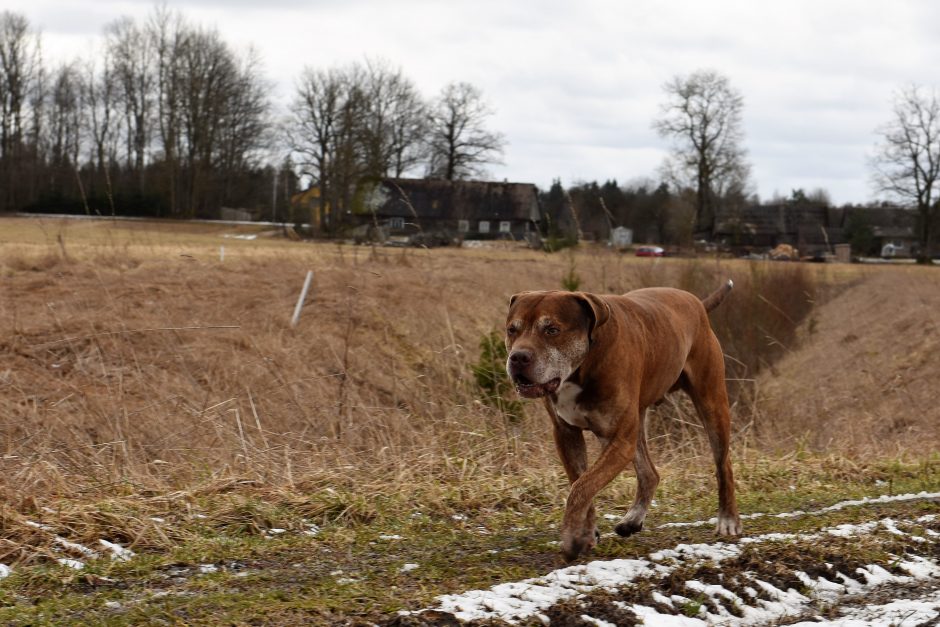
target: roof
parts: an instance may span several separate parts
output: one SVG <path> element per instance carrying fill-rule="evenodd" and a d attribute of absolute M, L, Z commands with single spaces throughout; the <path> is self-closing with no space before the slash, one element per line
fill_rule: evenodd
<path fill-rule="evenodd" d="M 805 203 L 778 203 L 769 205 L 754 205 L 719 212 L 715 230 L 716 235 L 746 234 L 753 236 L 797 236 L 803 241 L 826 243 L 826 237 L 831 244 L 844 236 L 844 230 L 851 216 L 857 216 L 879 236 L 912 237 L 915 228 L 916 214 L 908 209 L 888 207 L 865 208 L 859 207 L 833 208 Z"/>
<path fill-rule="evenodd" d="M 431 218 L 481 220 L 518 220 L 539 221 L 539 211 L 537 190 L 534 184 L 522 183 L 471 181 L 453 181 L 434 179 L 383 179 L 364 187 L 361 206 L 361 212 L 374 211 L 377 216 L 406 216 L 416 218 Z"/>

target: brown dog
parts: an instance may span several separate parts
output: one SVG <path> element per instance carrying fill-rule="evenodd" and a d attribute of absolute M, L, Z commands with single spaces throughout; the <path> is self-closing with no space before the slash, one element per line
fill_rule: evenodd
<path fill-rule="evenodd" d="M 720 304 L 734 284 L 730 281 L 702 301 L 686 291 L 668 288 L 639 289 L 620 296 L 558 291 L 520 293 L 511 297 L 507 323 L 508 372 L 519 394 L 527 398 L 542 398 L 553 423 L 556 446 L 571 484 L 562 527 L 562 553 L 570 561 L 594 546 L 598 537 L 592 499 L 632 461 L 637 475 L 637 491 L 633 505 L 616 527 L 618 535 L 628 536 L 641 530 L 659 478 L 648 454 L 644 425 L 645 409 L 673 390 L 684 389 L 693 401 L 708 436 L 717 468 L 719 495 L 718 534 L 737 535 L 741 532 L 729 452 L 730 420 L 722 350 L 710 326 L 707 313 Z M 588 469 L 583 433 L 591 430 L 603 448 L 596 462 Z"/>

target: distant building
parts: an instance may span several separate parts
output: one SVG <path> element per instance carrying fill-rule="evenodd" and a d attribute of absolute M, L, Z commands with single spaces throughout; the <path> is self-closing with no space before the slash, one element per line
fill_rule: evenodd
<path fill-rule="evenodd" d="M 610 245 L 615 248 L 619 249 L 623 249 L 627 248 L 633 244 L 633 230 L 622 226 L 618 226 L 611 231 L 610 240 Z"/>
<path fill-rule="evenodd" d="M 869 228 L 878 248 L 890 243 L 909 252 L 916 244 L 916 213 L 907 209 L 888 207 L 867 208 L 863 207 L 828 207 L 809 202 L 785 202 L 768 205 L 751 205 L 732 211 L 719 211 L 715 226 L 714 241 L 737 252 L 764 252 L 781 244 L 790 245 L 799 250 L 801 256 L 817 256 L 835 253 L 835 245 L 849 243 L 849 224 L 863 224 Z"/>
<path fill-rule="evenodd" d="M 437 243 L 466 239 L 503 239 L 532 241 L 537 239 L 540 216 L 537 189 L 533 184 L 521 183 L 425 179 L 383 179 L 372 183 L 362 183 L 357 190 L 354 207 L 349 216 L 350 222 L 361 230 L 378 227 L 388 236 Z"/>
<path fill-rule="evenodd" d="M 322 226 L 324 211 L 325 208 L 321 207 L 320 188 L 313 186 L 304 191 L 294 194 L 290 198 L 290 222 L 309 222 L 314 230 L 320 230 Z"/>

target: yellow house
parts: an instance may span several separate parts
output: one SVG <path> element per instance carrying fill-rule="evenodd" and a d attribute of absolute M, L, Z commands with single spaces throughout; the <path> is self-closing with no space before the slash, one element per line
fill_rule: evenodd
<path fill-rule="evenodd" d="M 291 211 L 291 216 L 307 216 L 313 229 L 318 231 L 322 224 L 323 217 L 326 211 L 328 211 L 328 206 L 324 207 L 320 197 L 320 188 L 315 185 L 306 190 L 292 195 L 290 199 Z"/>

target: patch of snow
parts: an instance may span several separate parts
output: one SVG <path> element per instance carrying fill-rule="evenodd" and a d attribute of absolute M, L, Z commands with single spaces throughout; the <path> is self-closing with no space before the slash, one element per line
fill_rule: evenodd
<path fill-rule="evenodd" d="M 589 624 L 593 625 L 596 627 L 617 627 L 616 625 L 607 621 L 600 619 L 595 618 L 587 615 L 582 615 L 581 619 Z"/>
<path fill-rule="evenodd" d="M 866 583 L 869 587 L 873 587 L 888 583 L 894 582 L 907 583 L 913 581 L 912 577 L 892 575 L 889 571 L 878 565 L 871 565 L 861 568 L 857 568 L 855 572 L 861 575 L 865 578 Z"/>
<path fill-rule="evenodd" d="M 420 567 L 415 563 L 406 563 L 400 568 L 400 572 L 405 573 L 412 571 Z"/>
<path fill-rule="evenodd" d="M 914 541 L 921 542 L 929 542 L 926 538 L 907 533 L 899 529 L 896 525 L 895 521 L 890 518 L 887 518 L 880 521 L 882 526 L 890 533 L 897 535 L 906 537 Z"/>
<path fill-rule="evenodd" d="M 619 559 L 607 561 L 596 561 L 583 565 L 578 565 L 554 571 L 542 577 L 498 585 L 488 590 L 476 590 L 458 595 L 446 595 L 438 598 L 440 610 L 452 613 L 462 620 L 469 621 L 477 619 L 498 618 L 510 620 L 534 615 L 562 600 L 573 597 L 596 588 L 615 588 L 638 577 L 655 574 L 662 568 L 644 560 Z"/>
<path fill-rule="evenodd" d="M 219 570 L 217 566 L 213 564 L 203 564 L 198 567 L 199 573 L 204 574 L 210 574 L 215 573 Z"/>
<path fill-rule="evenodd" d="M 842 524 L 828 529 L 827 532 L 830 535 L 840 537 L 853 537 L 862 533 L 869 533 L 878 526 L 878 522 L 873 521 L 871 522 L 856 524 Z"/>
<path fill-rule="evenodd" d="M 385 535 L 380 535 L 377 537 L 381 540 L 391 541 L 392 540 L 399 540 L 403 539 L 402 536 L 395 534 L 383 534 Z"/>
<path fill-rule="evenodd" d="M 159 523 L 165 523 L 165 519 L 164 519 L 160 517 L 150 517 L 149 519 L 154 522 Z"/>
<path fill-rule="evenodd" d="M 645 559 L 597 561 L 556 570 L 540 577 L 500 584 L 486 590 L 476 590 L 438 597 L 436 610 L 451 613 L 463 621 L 500 619 L 511 622 L 542 616 L 545 610 L 559 602 L 586 594 L 594 590 L 615 590 L 642 578 L 665 577 L 679 568 L 703 562 L 719 563 L 741 554 L 743 544 L 769 542 L 813 541 L 831 536 L 847 537 L 872 533 L 881 528 L 910 537 L 901 527 L 910 523 L 887 518 L 874 522 L 828 528 L 813 534 L 790 534 L 772 533 L 741 539 L 740 543 L 684 544 L 652 553 Z M 698 618 L 659 613 L 655 608 L 638 604 L 622 606 L 630 609 L 648 625 L 700 626 L 708 624 L 761 625 L 806 614 L 816 601 L 834 602 L 846 594 L 863 594 L 886 584 L 906 584 L 940 577 L 940 564 L 924 557 L 907 555 L 895 564 L 904 574 L 894 574 L 875 564 L 860 568 L 854 573 L 834 573 L 829 577 L 813 577 L 803 572 L 795 573 L 805 594 L 793 589 L 784 590 L 752 576 L 752 586 L 742 587 L 745 599 L 723 586 L 691 580 L 683 584 L 690 590 L 715 601 L 713 605 L 701 605 Z M 654 592 L 651 596 L 653 603 L 675 608 L 691 603 L 689 598 L 677 594 L 670 597 Z M 889 603 L 866 625 L 883 624 L 876 621 L 894 616 L 895 606 Z M 729 603 L 741 610 L 742 616 L 734 616 L 724 606 Z M 927 611 L 924 606 L 915 605 L 910 611 Z M 940 609 L 934 608 L 927 620 L 940 613 Z"/>
<path fill-rule="evenodd" d="M 0 579 L 5 578 L 12 574 L 12 568 L 4 564 L 0 564 Z"/>
<path fill-rule="evenodd" d="M 654 602 L 663 604 L 672 608 L 673 604 L 672 599 L 654 590 L 651 594 L 651 597 Z"/>
<path fill-rule="evenodd" d="M 640 605 L 633 605 L 631 608 L 636 615 L 643 620 L 643 624 L 648 626 L 665 627 L 706 627 L 707 623 L 700 619 L 685 616 L 667 615 L 661 614 L 653 608 Z"/>
<path fill-rule="evenodd" d="M 881 627 L 887 625 L 900 626 L 929 624 L 940 616 L 938 605 L 940 601 L 940 592 L 935 591 L 925 598 L 914 600 L 897 600 L 884 604 L 845 608 L 841 608 L 842 617 L 832 620 L 823 620 L 805 621 L 791 624 L 792 627 L 818 627 L 822 626 L 855 627 Z"/>
<path fill-rule="evenodd" d="M 100 538 L 99 542 L 103 547 L 111 551 L 111 555 L 112 559 L 120 561 L 127 561 L 136 556 L 134 552 L 116 543 L 113 543 Z"/>
<path fill-rule="evenodd" d="M 25 523 L 28 526 L 39 529 L 45 531 L 54 531 L 54 528 L 48 525 L 35 522 L 34 521 L 26 520 Z"/>
<path fill-rule="evenodd" d="M 864 497 L 860 499 L 842 501 L 820 509 L 808 511 L 799 510 L 775 514 L 761 513 L 756 513 L 741 515 L 741 520 L 753 519 L 770 516 L 780 518 L 788 518 L 820 515 L 837 511 L 850 507 L 917 500 L 940 499 L 940 492 L 934 492 L 920 491 L 922 492 L 897 495 L 882 495 L 875 497 Z M 702 521 L 664 523 L 657 528 L 694 527 L 712 525 L 717 523 L 717 517 Z"/>
<path fill-rule="evenodd" d="M 81 570 L 85 567 L 84 563 L 78 560 L 67 558 L 58 558 L 57 561 L 58 563 L 73 569 L 77 570 Z"/>
<path fill-rule="evenodd" d="M 61 546 L 66 549 L 71 550 L 90 557 L 98 557 L 99 554 L 93 550 L 80 544 L 69 541 L 57 535 L 54 539 Z"/>

